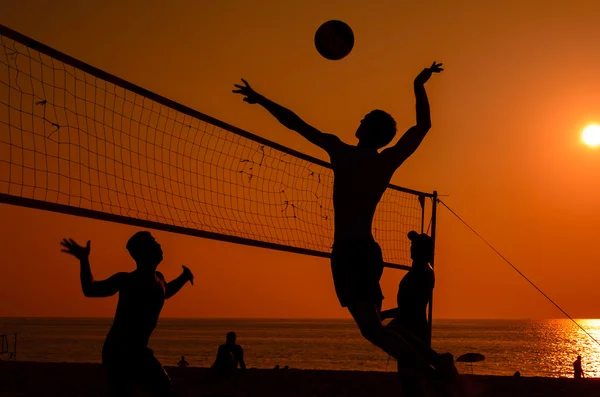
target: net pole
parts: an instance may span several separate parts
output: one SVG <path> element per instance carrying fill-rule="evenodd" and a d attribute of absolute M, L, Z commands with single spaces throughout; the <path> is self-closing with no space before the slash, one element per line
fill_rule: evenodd
<path fill-rule="evenodd" d="M 435 254 L 436 227 L 437 221 L 437 209 L 438 193 L 434 189 L 432 200 L 432 211 L 431 232 L 431 236 L 433 243 L 433 251 L 434 255 L 432 256 L 431 263 L 432 268 L 434 268 Z M 431 346 L 432 330 L 432 325 L 433 317 L 432 319 L 433 311 L 433 290 L 430 299 L 429 308 L 428 312 L 429 334 L 429 346 Z"/>
<path fill-rule="evenodd" d="M 426 201 L 424 196 L 419 196 L 419 200 L 421 204 L 421 229 L 420 233 L 424 233 L 424 229 L 425 211 L 425 201 Z"/>

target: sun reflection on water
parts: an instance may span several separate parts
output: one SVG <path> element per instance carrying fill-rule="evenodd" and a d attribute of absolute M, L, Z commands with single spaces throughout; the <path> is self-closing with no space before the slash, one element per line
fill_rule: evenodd
<path fill-rule="evenodd" d="M 566 319 L 548 320 L 487 320 L 467 322 L 447 322 L 434 328 L 433 347 L 439 351 L 451 351 L 456 357 L 467 352 L 477 352 L 485 355 L 485 361 L 473 364 L 473 373 L 478 374 L 511 375 L 518 371 L 524 376 L 567 377 L 573 377 L 573 363 L 578 355 L 582 355 L 582 366 L 586 377 L 600 377 L 600 345 L 589 337 L 586 333 L 570 320 Z M 600 342 L 600 319 L 581 319 L 576 321 L 593 337 Z M 471 364 L 457 363 L 460 372 L 471 373 Z"/>
<path fill-rule="evenodd" d="M 567 319 L 548 320 L 542 324 L 538 323 L 531 331 L 538 334 L 539 339 L 538 348 L 546 359 L 539 363 L 550 372 L 556 372 L 555 376 L 568 377 L 573 377 L 573 363 L 578 355 L 582 356 L 583 369 L 587 377 L 600 377 L 600 345 L 589 337 L 586 333 L 574 323 Z M 594 338 L 600 341 L 600 319 L 578 319 L 577 322 Z"/>
<path fill-rule="evenodd" d="M 595 341 L 580 328 L 575 324 L 569 320 L 557 320 L 557 328 L 562 334 L 563 347 L 562 345 L 563 355 L 568 351 L 572 354 L 568 357 L 564 357 L 566 361 L 570 360 L 571 364 L 568 369 L 571 374 L 573 370 L 572 364 L 577 354 L 582 356 L 583 369 L 587 377 L 596 377 L 600 376 L 600 319 L 581 319 L 576 320 Z"/>

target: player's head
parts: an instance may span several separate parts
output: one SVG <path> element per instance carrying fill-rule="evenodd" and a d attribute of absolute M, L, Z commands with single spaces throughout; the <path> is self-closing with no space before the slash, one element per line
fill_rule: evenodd
<path fill-rule="evenodd" d="M 226 338 L 226 342 L 229 344 L 235 344 L 236 340 L 236 333 L 232 331 L 228 333 L 227 332 Z"/>
<path fill-rule="evenodd" d="M 136 262 L 139 267 L 153 267 L 154 269 L 159 265 L 163 258 L 163 253 L 160 245 L 148 231 L 142 231 L 133 235 L 128 241 L 126 247 L 132 257 Z"/>
<path fill-rule="evenodd" d="M 378 149 L 382 148 L 390 143 L 396 134 L 396 123 L 393 117 L 383 110 L 373 110 L 363 118 L 355 134 L 361 145 L 372 148 Z"/>
<path fill-rule="evenodd" d="M 408 232 L 408 237 L 411 242 L 411 260 L 419 262 L 424 262 L 428 263 L 432 261 L 433 257 L 434 249 L 433 239 L 429 235 L 421 233 L 421 235 L 415 231 Z"/>

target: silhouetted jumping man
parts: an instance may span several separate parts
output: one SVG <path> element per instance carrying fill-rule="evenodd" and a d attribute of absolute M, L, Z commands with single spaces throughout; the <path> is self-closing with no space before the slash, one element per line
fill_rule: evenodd
<path fill-rule="evenodd" d="M 218 375 L 233 375 L 237 370 L 238 364 L 242 372 L 246 372 L 246 365 L 244 359 L 244 354 L 243 349 L 240 345 L 236 344 L 236 333 L 232 331 L 226 334 L 226 343 L 219 346 L 216 359 L 212 367 Z"/>
<path fill-rule="evenodd" d="M 243 85 L 236 84 L 233 92 L 244 96 L 244 102 L 261 105 L 286 127 L 297 132 L 309 141 L 329 153 L 334 174 L 333 200 L 334 210 L 334 242 L 331 258 L 331 265 L 335 288 L 340 304 L 348 309 L 365 338 L 398 360 L 420 366 L 431 365 L 453 382 L 458 377 L 451 354 L 440 355 L 425 345 L 418 346 L 418 354 L 414 348 L 417 343 L 407 343 L 404 338 L 382 324 L 380 314 L 383 296 L 379 283 L 384 266 L 381 248 L 372 236 L 372 223 L 376 208 L 395 171 L 418 147 L 431 127 L 429 103 L 424 85 L 433 74 L 442 71 L 441 65 L 434 62 L 429 68 L 425 68 L 414 80 L 414 90 L 416 98 L 416 124 L 401 137 L 397 144 L 380 152 L 378 150 L 389 144 L 396 134 L 396 123 L 392 116 L 381 110 L 373 110 L 364 117 L 355 134 L 359 143 L 355 146 L 344 143 L 335 135 L 324 133 L 311 126 L 291 111 L 275 103 L 254 91 L 248 83 L 242 79 Z"/>
<path fill-rule="evenodd" d="M 155 396 L 175 396 L 174 390 L 170 379 L 148 345 L 149 339 L 155 328 L 165 300 L 173 296 L 189 281 L 193 284 L 193 273 L 184 265 L 182 274 L 172 281 L 167 283 L 163 275 L 155 270 L 164 258 L 161 247 L 149 232 L 143 231 L 137 233 L 130 238 L 126 247 L 138 267 L 131 273 L 121 272 L 117 273 L 105 280 L 95 281 L 92 275 L 89 259 L 91 245 L 89 240 L 84 248 L 71 239 L 62 239 L 63 252 L 73 255 L 80 261 L 80 277 L 83 294 L 87 297 L 107 297 L 119 294 L 118 302 L 113 324 L 106 338 L 102 353 L 102 363 L 106 372 L 110 389 L 114 396 L 132 396 L 134 385 L 146 385 Z"/>
<path fill-rule="evenodd" d="M 411 268 L 400 281 L 397 297 L 397 308 L 381 311 L 382 320 L 390 318 L 394 319 L 386 326 L 408 339 L 429 345 L 430 337 L 430 328 L 427 319 L 427 307 L 431 299 L 435 282 L 435 277 L 433 269 L 430 265 L 433 258 L 434 247 L 432 238 L 426 234 L 420 234 L 412 230 L 407 234 L 411 242 L 410 250 L 412 262 Z M 406 366 L 404 362 L 398 361 L 398 369 L 405 395 L 421 395 L 426 387 L 428 373 L 427 368 L 418 369 L 413 366 Z"/>

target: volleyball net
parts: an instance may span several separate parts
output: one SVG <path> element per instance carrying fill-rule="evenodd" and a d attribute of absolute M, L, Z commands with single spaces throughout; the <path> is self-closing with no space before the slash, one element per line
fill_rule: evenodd
<path fill-rule="evenodd" d="M 100 70 L 0 25 L 0 202 L 237 243 L 325 257 L 329 255 L 333 241 L 332 171 L 328 163 L 229 125 Z M 387 266 L 405 268 L 410 262 L 410 244 L 405 234 L 411 230 L 423 231 L 435 224 L 435 195 L 390 185 L 384 194 L 375 214 L 373 232 L 382 249 Z"/>

